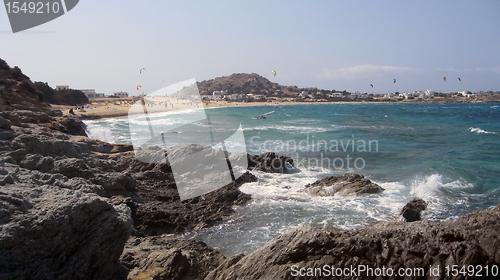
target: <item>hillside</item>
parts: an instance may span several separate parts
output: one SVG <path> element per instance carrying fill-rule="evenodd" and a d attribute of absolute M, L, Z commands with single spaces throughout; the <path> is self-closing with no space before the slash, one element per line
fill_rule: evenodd
<path fill-rule="evenodd" d="M 285 86 L 272 82 L 266 78 L 255 73 L 250 74 L 244 73 L 237 73 L 229 76 L 225 76 L 203 81 L 198 83 L 200 94 L 205 95 L 211 94 L 215 91 L 227 90 L 227 94 L 261 94 L 268 97 L 272 96 L 281 97 L 297 97 L 301 91 L 308 91 L 311 93 L 315 93 L 320 91 L 324 93 L 330 93 L 330 90 L 321 90 L 317 88 L 299 88 L 296 86 Z"/>
<path fill-rule="evenodd" d="M 0 112 L 4 114 L 9 111 L 24 110 L 29 110 L 33 112 L 47 112 L 50 106 L 41 100 L 43 100 L 43 94 L 37 91 L 34 86 L 29 77 L 23 74 L 20 68 L 17 67 L 11 68 L 9 66 L 4 60 L 0 59 Z"/>
<path fill-rule="evenodd" d="M 26 106 L 17 108 L 18 109 L 33 109 L 33 107 L 43 106 L 47 107 L 48 103 L 52 104 L 69 105 L 73 106 L 87 104 L 89 101 L 83 92 L 79 90 L 70 89 L 64 90 L 55 90 L 46 83 L 42 82 L 32 82 L 29 77 L 22 73 L 22 70 L 16 66 L 12 69 L 5 60 L 0 59 L 0 93 L 5 92 L 5 96 L 0 100 L 0 111 L 8 110 L 2 106 L 8 106 L 12 103 L 8 98 L 13 98 L 10 93 L 15 92 L 20 95 L 14 98 L 21 98 Z"/>

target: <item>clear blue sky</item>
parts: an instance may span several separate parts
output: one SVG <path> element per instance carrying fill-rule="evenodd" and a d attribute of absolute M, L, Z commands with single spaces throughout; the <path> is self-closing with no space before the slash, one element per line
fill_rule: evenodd
<path fill-rule="evenodd" d="M 141 84 L 146 92 L 191 78 L 199 81 L 237 73 L 257 73 L 279 84 L 342 90 L 381 93 L 398 91 L 435 89 L 439 91 L 480 90 L 500 90 L 500 1 L 276 1 L 94 1 L 82 0 L 75 8 L 63 16 L 43 25 L 16 34 L 12 33 L 5 9 L 0 10 L 0 57 L 12 66 L 17 65 L 35 81 L 46 81 L 53 87 L 66 84 L 73 88 L 90 89 L 109 94 L 115 91 L 125 91 L 137 95 L 136 85 Z M 143 66 L 147 70 L 142 75 L 138 72 Z M 270 75 L 273 70 L 277 71 L 277 77 Z M 443 82 L 442 76 L 447 76 L 447 82 Z"/>

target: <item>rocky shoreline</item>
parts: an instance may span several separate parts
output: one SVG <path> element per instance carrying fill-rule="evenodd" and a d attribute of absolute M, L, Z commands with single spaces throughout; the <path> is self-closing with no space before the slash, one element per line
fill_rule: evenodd
<path fill-rule="evenodd" d="M 500 207 L 474 212 L 455 221 L 431 222 L 427 221 L 403 222 L 385 222 L 355 230 L 343 230 L 330 227 L 320 228 L 309 226 L 294 229 L 275 238 L 249 255 L 224 256 L 202 242 L 182 239 L 182 233 L 216 225 L 233 213 L 232 206 L 245 204 L 252 198 L 238 189 L 241 184 L 255 181 L 256 177 L 248 171 L 236 181 L 220 189 L 198 197 L 180 201 L 169 163 L 147 164 L 136 159 L 132 146 L 107 143 L 86 137 L 82 121 L 65 117 L 42 101 L 30 86 L 31 81 L 19 70 L 1 66 L 0 73 L 2 80 L 0 87 L 0 279 L 293 279 L 292 266 L 307 268 L 321 267 L 326 264 L 338 267 L 364 265 L 374 267 L 421 267 L 428 270 L 439 265 L 441 271 L 447 265 L 500 265 Z M 360 175 L 348 174 L 338 177 L 328 177 L 304 188 L 310 192 L 320 195 L 367 195 L 384 190 Z M 248 155 L 249 168 L 261 172 L 287 173 L 296 171 L 290 158 L 270 153 L 260 155 Z M 418 201 L 405 209 L 412 217 L 419 217 L 423 204 Z M 438 279 L 463 279 L 444 276 L 443 271 Z M 349 279 L 377 279 L 374 277 L 352 277 Z M 434 279 L 430 277 L 415 277 L 410 279 Z M 306 276 L 298 279 L 320 279 Z"/>

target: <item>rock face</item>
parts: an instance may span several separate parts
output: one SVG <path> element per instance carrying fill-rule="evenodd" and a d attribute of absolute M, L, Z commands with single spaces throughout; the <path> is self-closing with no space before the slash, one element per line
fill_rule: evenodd
<path fill-rule="evenodd" d="M 290 173 L 295 170 L 293 163 L 293 159 L 287 156 L 281 155 L 277 155 L 273 152 L 269 152 L 264 154 L 258 155 L 247 154 L 248 162 L 248 170 L 254 170 L 272 173 L 283 173 L 285 174 Z"/>
<path fill-rule="evenodd" d="M 458 267 L 494 265 L 500 265 L 500 205 L 493 209 L 476 211 L 455 221 L 434 222 L 422 221 L 411 223 L 392 223 L 384 222 L 376 225 L 348 231 L 331 227 L 319 228 L 308 226 L 294 229 L 272 240 L 259 249 L 231 264 L 226 261 L 204 279 L 296 279 L 301 267 L 304 276 L 307 272 L 306 268 L 318 268 L 324 273 L 323 267 L 327 264 L 331 273 L 331 268 L 356 268 L 360 265 L 374 269 L 391 268 L 394 273 L 393 277 L 383 277 L 383 279 L 403 279 L 395 276 L 400 268 L 421 268 L 426 277 L 408 277 L 404 279 L 434 279 L 428 275 L 431 267 L 442 276 L 435 279 L 465 279 L 459 278 L 445 277 L 445 267 L 454 265 Z M 362 273 L 356 270 L 357 276 L 338 277 L 342 279 L 382 279 Z M 297 279 L 323 279 L 320 277 L 301 277 Z M 326 274 L 315 274 L 324 278 L 331 277 Z M 479 277 L 469 279 L 487 279 Z"/>
<path fill-rule="evenodd" d="M 22 128 L 12 125 L 12 138 L 0 141 L 0 203 L 1 207 L 0 218 L 0 252 L 1 258 L 0 275 L 8 279 L 113 279 L 120 276 L 126 276 L 126 271 L 117 261 L 132 230 L 131 208 L 124 204 L 113 205 L 110 199 L 119 193 L 131 192 L 133 185 L 114 187 L 120 183 L 120 178 L 110 180 L 115 181 L 107 185 L 99 181 L 104 172 L 100 170 L 96 160 L 85 159 L 85 149 L 89 147 L 84 143 L 70 140 L 67 135 L 42 127 Z"/>
<path fill-rule="evenodd" d="M 238 191 L 238 187 L 245 182 L 254 182 L 258 179 L 248 172 L 243 175 L 234 182 L 222 188 L 204 195 L 183 201 L 180 200 L 174 181 L 172 174 L 162 172 L 161 169 L 167 168 L 161 164 L 154 168 L 138 174 L 135 177 L 138 183 L 136 194 L 141 197 L 141 202 L 133 204 L 133 213 L 135 229 L 135 234 L 139 236 L 178 233 L 182 233 L 187 230 L 198 229 L 211 226 L 218 222 L 222 221 L 223 217 L 233 213 L 232 206 L 241 204 L 250 200 L 251 196 Z"/>
<path fill-rule="evenodd" d="M 123 245 L 131 231 L 130 209 L 126 207 L 114 207 L 105 199 L 89 191 L 83 182 L 76 180 L 72 181 L 60 176 L 47 176 L 37 172 L 27 172 L 7 163 L 3 169 L 8 172 L 13 179 L 3 187 L 0 196 L 2 208 L 1 219 L 0 252 L 1 258 L 0 275 L 9 279 L 112 279 L 112 275 L 125 275 L 126 272 L 117 261 L 123 249 Z M 71 189 L 77 186 L 82 189 Z"/>
<path fill-rule="evenodd" d="M 10 129 L 12 125 L 12 122 L 10 120 L 6 119 L 1 116 L 0 117 L 0 129 Z"/>
<path fill-rule="evenodd" d="M 421 212 L 425 210 L 427 207 L 427 203 L 422 199 L 418 198 L 414 198 L 408 202 L 403 208 L 400 215 L 402 215 L 404 219 L 408 222 L 410 222 L 419 221 L 421 217 Z"/>
<path fill-rule="evenodd" d="M 304 191 L 312 195 L 320 196 L 324 196 L 343 195 L 343 196 L 368 194 L 378 193 L 385 190 L 378 185 L 373 183 L 362 175 L 356 174 L 347 173 L 342 176 L 330 176 L 323 179 L 317 181 L 311 184 L 306 185 Z"/>
<path fill-rule="evenodd" d="M 203 279 L 208 273 L 216 268 L 226 259 L 223 255 L 216 251 L 207 247 L 207 245 L 200 241 L 176 239 L 165 237 L 154 236 L 156 237 L 131 238 L 127 243 L 123 254 L 121 258 L 121 263 L 130 270 L 129 279 L 176 279 L 180 280 L 185 279 Z"/>

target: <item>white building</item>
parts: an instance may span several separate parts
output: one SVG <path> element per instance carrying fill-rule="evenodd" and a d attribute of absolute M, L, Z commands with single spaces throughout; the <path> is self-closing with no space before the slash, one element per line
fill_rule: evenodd
<path fill-rule="evenodd" d="M 401 94 L 403 95 L 403 97 L 407 99 L 414 99 L 415 97 L 414 93 L 410 93 L 406 92 Z"/>
<path fill-rule="evenodd" d="M 435 91 L 433 90 L 427 89 L 429 90 L 426 90 L 425 94 L 425 98 L 434 98 Z"/>
<path fill-rule="evenodd" d="M 240 94 L 230 94 L 232 95 L 227 95 L 226 97 L 231 100 L 240 100 L 244 97 Z"/>
<path fill-rule="evenodd" d="M 89 99 L 96 98 L 103 98 L 105 97 L 104 93 L 97 93 L 96 94 L 95 89 L 82 89 L 84 90 L 79 90 L 82 91 Z"/>
<path fill-rule="evenodd" d="M 302 98 L 305 98 L 309 97 L 309 92 L 307 91 L 303 91 L 298 95 Z"/>
<path fill-rule="evenodd" d="M 425 97 L 425 95 L 423 91 L 419 90 L 414 90 L 412 93 L 414 97 L 416 97 L 420 99 L 424 99 Z"/>
<path fill-rule="evenodd" d="M 227 90 L 222 90 L 220 91 L 213 91 L 213 95 L 227 95 Z"/>
<path fill-rule="evenodd" d="M 223 96 L 222 95 L 218 95 L 219 94 L 215 95 L 207 95 L 206 98 L 210 100 L 222 100 Z"/>
<path fill-rule="evenodd" d="M 329 96 L 336 98 L 343 98 L 343 93 L 341 92 L 335 92 L 337 93 L 333 93 Z"/>
<path fill-rule="evenodd" d="M 69 85 L 56 85 L 55 91 L 56 90 L 67 90 L 69 89 Z"/>
<path fill-rule="evenodd" d="M 433 90 L 427 90 L 424 92 L 420 90 L 416 90 L 414 91 L 413 92 L 413 96 L 416 98 L 423 99 L 427 99 L 434 98 L 434 95 L 435 91 Z"/>
<path fill-rule="evenodd" d="M 263 95 L 259 94 L 247 94 L 247 97 L 250 97 L 256 100 L 262 99 L 266 99 L 267 98 Z"/>
<path fill-rule="evenodd" d="M 390 92 L 388 93 L 386 93 L 383 98 L 386 99 L 390 99 L 394 97 L 394 93 Z"/>
<path fill-rule="evenodd" d="M 361 93 L 358 91 L 354 92 L 351 92 L 351 98 L 355 99 L 358 98 L 367 98 L 367 94 L 365 93 Z"/>
<path fill-rule="evenodd" d="M 221 100 L 223 99 L 225 94 L 227 94 L 227 91 L 213 91 L 212 95 L 208 95 L 204 97 L 207 99 L 212 100 Z"/>
<path fill-rule="evenodd" d="M 128 97 L 130 95 L 126 92 L 119 91 L 121 92 L 114 92 L 113 96 L 117 97 L 124 98 Z"/>

